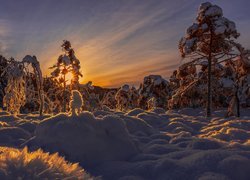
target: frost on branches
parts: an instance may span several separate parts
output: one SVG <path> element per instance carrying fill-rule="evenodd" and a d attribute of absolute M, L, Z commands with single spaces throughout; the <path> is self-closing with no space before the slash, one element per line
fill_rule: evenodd
<path fill-rule="evenodd" d="M 7 74 L 8 82 L 7 86 L 5 89 L 5 95 L 3 101 L 4 106 L 8 109 L 6 110 L 12 113 L 17 114 L 18 114 L 20 110 L 21 106 L 23 106 L 25 103 L 26 98 L 25 89 L 25 78 L 24 67 L 22 63 L 14 60 L 15 59 L 11 58 L 5 70 L 6 76 Z"/>

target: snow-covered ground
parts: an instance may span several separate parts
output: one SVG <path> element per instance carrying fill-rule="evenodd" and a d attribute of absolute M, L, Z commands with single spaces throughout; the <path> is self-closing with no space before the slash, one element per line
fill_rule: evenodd
<path fill-rule="evenodd" d="M 0 145 L 18 148 L 26 146 L 32 151 L 40 148 L 51 153 L 57 152 L 67 160 L 71 162 L 79 162 L 82 167 L 91 175 L 105 179 L 120 179 L 124 180 L 137 179 L 157 179 L 161 180 L 174 179 L 195 179 L 204 180 L 217 179 L 250 180 L 250 109 L 242 109 L 241 118 L 229 117 L 231 118 L 224 118 L 225 110 L 219 110 L 215 111 L 212 118 L 208 119 L 204 117 L 204 113 L 202 109 L 185 109 L 168 111 L 166 112 L 162 109 L 155 109 L 149 112 L 139 109 L 135 109 L 127 113 L 112 111 L 106 111 L 84 112 L 74 116 L 62 114 L 40 117 L 37 115 L 20 115 L 15 117 L 5 112 L 0 112 Z"/>

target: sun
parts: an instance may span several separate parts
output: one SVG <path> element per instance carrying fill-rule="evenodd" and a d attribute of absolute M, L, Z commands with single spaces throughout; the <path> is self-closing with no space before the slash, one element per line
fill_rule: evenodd
<path fill-rule="evenodd" d="M 65 77 L 66 80 L 66 84 L 69 85 L 70 85 L 73 78 L 73 73 L 72 72 L 68 72 Z"/>

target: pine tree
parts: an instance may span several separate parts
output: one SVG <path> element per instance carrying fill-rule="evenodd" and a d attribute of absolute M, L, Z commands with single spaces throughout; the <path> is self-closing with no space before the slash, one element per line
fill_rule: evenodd
<path fill-rule="evenodd" d="M 63 85 L 64 92 L 63 95 L 63 110 L 65 113 L 66 109 L 66 84 L 66 76 L 68 73 L 72 73 L 73 77 L 71 81 L 71 90 L 78 89 L 79 87 L 79 76 L 83 76 L 82 75 L 80 71 L 80 61 L 75 57 L 75 53 L 71 45 L 70 41 L 64 40 L 62 45 L 61 46 L 64 53 L 58 57 L 57 62 L 51 69 L 53 69 L 55 70 L 51 73 L 52 77 L 57 78 L 59 78 L 59 83 L 60 81 Z"/>
<path fill-rule="evenodd" d="M 199 9 L 197 18 L 195 23 L 187 29 L 186 35 L 180 41 L 179 45 L 179 49 L 183 58 L 189 58 L 191 61 L 187 65 L 195 63 L 202 61 L 207 60 L 207 111 L 206 113 L 207 117 L 211 117 L 212 85 L 212 78 L 213 68 L 217 62 L 218 63 L 231 59 L 237 56 L 233 53 L 233 39 L 239 38 L 239 34 L 236 29 L 235 23 L 229 20 L 223 16 L 223 12 L 221 8 L 208 2 L 201 4 Z"/>

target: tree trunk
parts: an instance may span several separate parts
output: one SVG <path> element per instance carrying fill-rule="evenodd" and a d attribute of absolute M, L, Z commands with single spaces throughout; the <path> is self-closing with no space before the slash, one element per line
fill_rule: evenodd
<path fill-rule="evenodd" d="M 211 67 L 212 63 L 211 61 L 211 57 L 209 57 L 208 62 L 208 77 L 207 92 L 207 106 L 206 115 L 207 117 L 211 117 L 211 103 L 212 105 L 211 101 L 212 99 L 211 84 L 211 78 L 212 74 L 211 70 L 212 72 Z"/>
<path fill-rule="evenodd" d="M 207 80 L 208 78 L 207 89 L 207 100 L 206 115 L 207 117 L 211 117 L 211 111 L 212 107 L 211 109 L 212 103 L 212 91 L 211 87 L 212 89 L 211 83 L 212 77 L 211 79 L 212 75 L 212 51 L 213 39 L 213 35 L 212 30 L 210 30 L 211 34 L 210 40 L 209 44 L 210 48 L 208 56 L 208 76 Z"/>
<path fill-rule="evenodd" d="M 43 92 L 40 87 L 39 94 L 40 103 L 39 112 L 40 116 L 44 115 L 43 114 L 44 100 L 43 93 L 41 92 Z"/>
<path fill-rule="evenodd" d="M 64 82 L 63 86 L 64 84 L 63 97 L 63 112 L 66 112 L 66 102 L 65 98 L 66 84 L 66 76 L 64 73 Z"/>
<path fill-rule="evenodd" d="M 236 116 L 239 117 L 240 117 L 240 102 L 238 94 L 239 88 L 238 83 L 237 85 L 235 94 L 236 98 L 236 103 L 237 109 Z"/>

